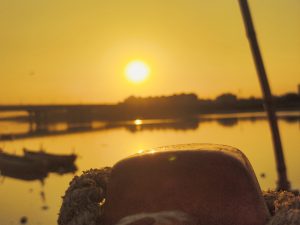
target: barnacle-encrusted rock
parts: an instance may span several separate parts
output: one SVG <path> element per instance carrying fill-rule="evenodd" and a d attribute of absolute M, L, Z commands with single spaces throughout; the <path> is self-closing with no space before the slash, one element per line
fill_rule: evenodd
<path fill-rule="evenodd" d="M 80 176 L 75 176 L 71 182 L 69 187 L 66 192 L 63 198 L 63 203 L 60 210 L 58 221 L 58 225 L 99 225 L 101 222 L 102 209 L 101 202 L 103 203 L 105 201 L 106 191 L 106 186 L 108 182 L 110 176 L 111 168 L 107 167 L 100 169 L 93 169 L 86 171 Z"/>
<path fill-rule="evenodd" d="M 264 193 L 264 196 L 269 207 L 273 216 L 269 222 L 268 225 L 300 225 L 300 196 L 296 193 L 289 192 L 285 191 L 277 192 L 273 192 L 269 191 L 269 192 Z M 272 203 L 273 201 L 273 205 L 272 207 Z"/>

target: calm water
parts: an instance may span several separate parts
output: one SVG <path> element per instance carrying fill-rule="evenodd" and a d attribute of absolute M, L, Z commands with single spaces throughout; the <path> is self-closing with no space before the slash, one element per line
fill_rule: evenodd
<path fill-rule="evenodd" d="M 230 145 L 241 149 L 249 159 L 256 173 L 262 189 L 275 188 L 276 180 L 275 165 L 271 140 L 268 124 L 262 113 L 248 114 L 223 115 L 213 115 L 201 120 L 177 121 L 168 120 L 164 121 L 129 121 L 122 123 L 106 125 L 99 123 L 93 123 L 93 131 L 80 133 L 83 129 L 71 129 L 66 133 L 66 124 L 53 125 L 50 130 L 58 131 L 57 135 L 46 136 L 30 135 L 21 135 L 29 130 L 29 124 L 23 123 L 0 121 L 0 133 L 10 134 L 14 133 L 19 134 L 20 139 L 0 142 L 0 147 L 11 153 L 22 154 L 22 148 L 39 149 L 41 145 L 50 153 L 70 153 L 74 150 L 79 156 L 76 162 L 79 169 L 77 174 L 90 168 L 100 168 L 106 166 L 111 166 L 119 160 L 140 150 L 160 146 L 187 143 L 214 143 Z M 28 224 L 36 224 L 51 225 L 56 224 L 57 215 L 61 204 L 61 198 L 74 174 L 63 175 L 51 174 L 45 180 L 43 186 L 40 181 L 24 181 L 6 177 L 0 177 L 0 225 L 18 224 L 22 216 L 28 216 Z M 279 120 L 279 124 L 288 168 L 288 175 L 293 187 L 300 189 L 300 165 L 299 161 L 300 151 L 300 112 L 293 112 L 286 118 L 287 113 L 279 114 L 284 117 Z M 45 194 L 45 198 L 41 197 L 41 192 Z M 265 174 L 264 179 L 259 175 Z M 48 209 L 43 209 L 46 205 Z"/>

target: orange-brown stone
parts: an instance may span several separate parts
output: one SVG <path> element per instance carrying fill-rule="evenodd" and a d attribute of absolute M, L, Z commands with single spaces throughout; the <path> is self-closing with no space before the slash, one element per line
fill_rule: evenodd
<path fill-rule="evenodd" d="M 269 213 L 262 197 L 260 188 L 252 168 L 249 162 L 242 152 L 232 147 L 220 145 L 196 144 L 189 145 L 178 145 L 159 148 L 145 153 L 135 155 L 118 162 L 113 168 L 111 178 L 108 187 L 107 199 L 105 204 L 104 219 L 105 224 L 110 225 L 115 224 L 123 218 L 131 215 L 143 213 L 154 213 L 164 211 L 181 211 L 199 219 L 197 225 L 265 225 L 269 217 Z"/>

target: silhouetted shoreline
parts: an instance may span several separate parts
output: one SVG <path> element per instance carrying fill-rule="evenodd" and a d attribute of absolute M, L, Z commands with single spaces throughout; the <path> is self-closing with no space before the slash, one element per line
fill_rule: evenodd
<path fill-rule="evenodd" d="M 119 103 L 108 105 L 83 105 L 31 105 L 9 106 L 0 106 L 0 111 L 8 110 L 28 111 L 28 116 L 1 117 L 0 120 L 30 121 L 36 123 L 59 122 L 87 122 L 95 120 L 110 121 L 130 120 L 139 119 L 156 119 L 179 118 L 187 118 L 207 114 L 233 113 L 250 112 L 260 112 L 264 111 L 263 100 L 259 98 L 252 97 L 248 98 L 239 98 L 235 95 L 231 93 L 226 93 L 218 96 L 214 99 L 201 99 L 195 94 L 183 94 L 185 93 L 167 96 L 149 97 L 139 97 L 131 96 Z M 293 93 L 288 93 L 280 96 L 274 96 L 274 102 L 277 110 L 281 110 L 291 111 L 300 109 L 300 95 Z"/>

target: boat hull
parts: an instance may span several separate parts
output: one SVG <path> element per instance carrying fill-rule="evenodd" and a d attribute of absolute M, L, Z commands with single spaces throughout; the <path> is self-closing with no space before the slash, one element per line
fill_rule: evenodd
<path fill-rule="evenodd" d="M 42 180 L 47 177 L 48 174 L 45 162 L 41 162 L 33 160 L 19 156 L 12 155 L 5 153 L 1 152 L 0 155 L 0 168 L 1 176 L 5 176 L 23 180 Z"/>

